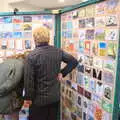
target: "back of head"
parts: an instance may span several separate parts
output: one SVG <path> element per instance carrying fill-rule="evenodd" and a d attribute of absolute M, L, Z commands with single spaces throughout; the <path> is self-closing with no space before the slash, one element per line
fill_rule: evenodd
<path fill-rule="evenodd" d="M 49 29 L 48 29 L 45 27 L 38 27 L 40 28 L 36 28 L 33 32 L 33 37 L 36 45 L 43 43 L 49 43 L 50 39 L 50 34 Z"/>

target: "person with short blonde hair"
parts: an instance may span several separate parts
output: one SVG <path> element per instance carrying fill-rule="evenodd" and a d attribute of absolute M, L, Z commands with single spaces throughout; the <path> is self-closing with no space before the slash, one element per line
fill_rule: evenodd
<path fill-rule="evenodd" d="M 25 92 L 25 98 L 26 100 L 30 100 L 32 101 L 32 105 L 30 107 L 29 116 L 29 120 L 57 120 L 57 114 L 59 110 L 58 110 L 60 102 L 60 80 L 64 77 L 76 67 L 78 63 L 76 59 L 71 55 L 67 53 L 62 50 L 50 45 L 49 46 L 50 38 L 50 33 L 48 29 L 43 27 L 39 27 L 41 28 L 36 28 L 33 33 L 33 37 L 36 45 L 36 48 L 27 56 L 25 64 L 24 80 Z M 62 69 L 60 68 L 61 64 L 62 61 L 66 63 L 67 65 Z"/>

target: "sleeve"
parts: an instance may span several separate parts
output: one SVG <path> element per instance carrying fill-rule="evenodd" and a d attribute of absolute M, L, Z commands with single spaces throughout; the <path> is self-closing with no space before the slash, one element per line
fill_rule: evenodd
<path fill-rule="evenodd" d="M 24 88 L 25 92 L 24 90 L 25 94 L 25 97 L 24 95 L 25 99 L 26 100 L 32 100 L 34 98 L 35 92 L 34 94 L 35 88 L 34 87 L 35 73 L 33 63 L 31 59 L 30 58 L 26 58 L 25 62 L 24 71 Z"/>
<path fill-rule="evenodd" d="M 77 58 L 76 60 L 72 55 L 71 55 L 64 51 L 62 51 L 62 61 L 66 63 L 67 64 L 61 71 L 61 72 L 63 76 L 64 77 L 74 69 L 78 64 Z"/>

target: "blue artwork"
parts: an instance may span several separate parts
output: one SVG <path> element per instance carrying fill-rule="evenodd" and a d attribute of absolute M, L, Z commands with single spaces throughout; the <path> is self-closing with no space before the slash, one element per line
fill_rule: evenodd
<path fill-rule="evenodd" d="M 4 18 L 4 23 L 12 23 L 12 17 L 4 17 L 3 20 Z"/>
<path fill-rule="evenodd" d="M 105 42 L 100 42 L 99 44 L 99 48 L 102 49 L 106 49 L 107 45 Z"/>
<path fill-rule="evenodd" d="M 14 32 L 13 34 L 13 38 L 22 38 L 22 32 Z"/>
<path fill-rule="evenodd" d="M 3 38 L 12 38 L 12 32 L 6 32 L 4 33 L 3 34 Z"/>

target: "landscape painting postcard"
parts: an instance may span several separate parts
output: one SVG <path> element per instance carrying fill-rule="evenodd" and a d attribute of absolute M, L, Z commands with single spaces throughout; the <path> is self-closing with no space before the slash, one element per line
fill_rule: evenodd
<path fill-rule="evenodd" d="M 26 31 L 31 30 L 32 30 L 32 24 L 30 24 L 26 23 L 28 24 L 23 24 L 23 30 L 25 31 L 28 30 Z"/>
<path fill-rule="evenodd" d="M 98 27 L 104 27 L 105 25 L 105 17 L 96 17 L 95 20 L 95 26 Z"/>
<path fill-rule="evenodd" d="M 6 16 L 2 18 L 4 19 L 4 23 L 12 23 L 12 17 L 10 16 Z"/>
<path fill-rule="evenodd" d="M 93 57 L 88 56 L 84 56 L 84 64 L 89 65 L 87 66 L 92 66 L 93 64 Z"/>
<path fill-rule="evenodd" d="M 105 33 L 104 29 L 96 29 L 95 34 L 95 40 L 104 41 L 105 39 Z"/>

